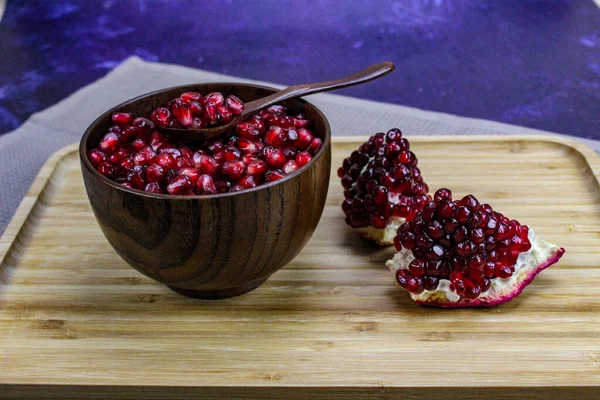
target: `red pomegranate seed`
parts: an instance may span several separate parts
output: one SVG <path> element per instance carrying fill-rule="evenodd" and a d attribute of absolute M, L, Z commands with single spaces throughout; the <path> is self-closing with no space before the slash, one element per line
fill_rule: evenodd
<path fill-rule="evenodd" d="M 168 193 L 174 195 L 187 195 L 191 193 L 193 186 L 192 182 L 188 176 L 184 175 L 179 175 L 168 184 L 167 189 Z"/>
<path fill-rule="evenodd" d="M 299 167 L 301 167 L 305 165 L 309 162 L 311 161 L 312 157 L 308 152 L 301 152 L 296 155 L 296 161 Z"/>
<path fill-rule="evenodd" d="M 242 137 L 251 140 L 257 140 L 260 136 L 260 132 L 258 128 L 255 124 L 248 122 L 242 122 L 236 125 L 236 130 L 237 134 Z"/>
<path fill-rule="evenodd" d="M 214 126 L 218 124 L 219 120 L 219 115 L 216 108 L 213 106 L 208 106 L 208 105 L 204 108 L 203 119 L 203 125 L 205 125 L 205 127 Z"/>
<path fill-rule="evenodd" d="M 168 108 L 163 107 L 159 107 L 152 112 L 151 116 L 151 120 L 157 125 L 161 127 L 168 127 L 172 119 L 171 113 Z"/>
<path fill-rule="evenodd" d="M 133 155 L 133 160 L 136 165 L 148 165 L 155 162 L 157 154 L 151 146 L 147 146 L 141 150 Z"/>
<path fill-rule="evenodd" d="M 204 104 L 208 106 L 216 107 L 220 106 L 224 104 L 224 96 L 219 92 L 208 93 L 204 98 Z"/>
<path fill-rule="evenodd" d="M 88 157 L 91 164 L 96 168 L 102 163 L 106 161 L 107 160 L 107 156 L 101 151 L 97 149 L 94 149 L 89 152 L 88 153 Z"/>
<path fill-rule="evenodd" d="M 146 148 L 146 142 L 142 139 L 141 138 L 133 141 L 131 146 L 133 150 L 133 151 L 137 152 L 141 151 L 145 146 Z"/>
<path fill-rule="evenodd" d="M 207 174 L 213 176 L 215 175 L 219 167 L 219 165 L 215 159 L 209 156 L 203 155 L 198 158 L 198 160 L 195 164 L 195 167 L 200 169 L 203 174 Z"/>
<path fill-rule="evenodd" d="M 241 161 L 228 161 L 223 164 L 222 171 L 223 175 L 227 177 L 231 180 L 236 181 L 242 177 L 246 169 L 245 163 Z"/>
<path fill-rule="evenodd" d="M 233 115 L 241 115 L 244 109 L 244 105 L 242 101 L 237 97 L 233 95 L 229 95 L 225 100 L 225 104 L 230 110 Z"/>
<path fill-rule="evenodd" d="M 143 190 L 148 182 L 147 182 L 144 168 L 140 166 L 136 165 L 130 172 L 128 175 L 128 179 L 135 189 Z"/>
<path fill-rule="evenodd" d="M 230 146 L 229 146 L 222 152 L 223 154 L 223 160 L 226 161 L 231 161 L 238 160 L 241 156 L 240 149 L 239 151 L 236 147 Z"/>
<path fill-rule="evenodd" d="M 101 151 L 108 155 L 111 154 L 117 150 L 121 143 L 118 135 L 114 133 L 107 133 L 101 139 L 98 146 Z"/>
<path fill-rule="evenodd" d="M 262 143 L 250 140 L 243 137 L 239 139 L 238 143 L 238 147 L 243 154 L 255 153 L 260 151 L 264 148 L 262 144 Z"/>
<path fill-rule="evenodd" d="M 150 119 L 142 117 L 138 117 L 133 120 L 133 125 L 138 127 L 139 129 L 140 127 L 141 132 L 145 134 L 148 134 L 155 130 L 155 125 Z"/>
<path fill-rule="evenodd" d="M 231 184 L 229 181 L 219 181 L 215 182 L 215 185 L 218 193 L 224 193 L 229 192 L 230 189 L 232 185 Z"/>
<path fill-rule="evenodd" d="M 150 182 L 152 183 L 149 183 L 145 186 L 144 191 L 151 193 L 163 193 L 163 191 L 159 183 L 155 182 Z"/>
<path fill-rule="evenodd" d="M 231 111 L 225 106 L 221 106 L 217 107 L 216 111 L 219 116 L 219 120 L 220 124 L 224 125 L 228 123 L 233 119 L 233 115 Z"/>
<path fill-rule="evenodd" d="M 229 192 L 234 192 L 243 191 L 244 189 L 244 187 L 236 184 L 230 188 Z"/>
<path fill-rule="evenodd" d="M 131 125 L 133 122 L 134 118 L 132 114 L 128 113 L 118 112 L 120 113 L 116 113 L 112 114 L 112 122 L 116 125 L 120 126 L 124 126 Z"/>
<path fill-rule="evenodd" d="M 128 188 L 133 188 L 133 186 L 130 182 L 126 181 L 122 182 L 120 182 L 121 185 Z"/>
<path fill-rule="evenodd" d="M 266 163 L 270 166 L 276 169 L 282 168 L 285 164 L 287 160 L 282 150 L 281 149 L 275 148 L 269 146 L 264 148 L 263 152 L 265 159 Z"/>
<path fill-rule="evenodd" d="M 293 117 L 293 121 L 294 127 L 299 128 L 306 128 L 311 125 L 310 124 L 310 120 L 304 115 L 302 114 L 298 114 Z"/>
<path fill-rule="evenodd" d="M 308 149 L 311 144 L 313 140 L 313 134 L 309 130 L 304 128 L 297 129 L 298 139 L 294 142 L 294 146 L 298 149 L 304 151 Z"/>
<path fill-rule="evenodd" d="M 124 158 L 129 156 L 131 153 L 128 149 L 122 148 L 120 148 L 109 157 L 109 160 L 111 164 L 116 165 Z"/>
<path fill-rule="evenodd" d="M 283 171 L 288 175 L 294 172 L 298 169 L 298 165 L 295 160 L 290 160 L 286 162 L 286 163 L 283 167 Z"/>
<path fill-rule="evenodd" d="M 318 138 L 314 138 L 311 142 L 307 150 L 306 151 L 313 156 L 319 151 L 322 146 L 322 140 Z"/>
<path fill-rule="evenodd" d="M 180 95 L 180 99 L 184 102 L 189 103 L 193 101 L 197 102 L 202 101 L 202 96 L 200 93 L 194 92 L 186 92 Z"/>
<path fill-rule="evenodd" d="M 177 99 L 171 104 L 171 109 L 173 116 L 177 119 L 179 123 L 186 127 L 191 125 L 193 120 L 192 112 L 188 104 L 185 103 L 179 99 Z"/>
<path fill-rule="evenodd" d="M 176 160 L 172 155 L 167 153 L 163 153 L 163 154 L 158 155 L 156 159 L 156 163 L 162 167 L 168 170 L 171 169 L 176 168 Z"/>
<path fill-rule="evenodd" d="M 271 126 L 267 131 L 265 134 L 263 141 L 264 141 L 265 145 L 270 146 L 277 146 L 282 145 L 283 141 L 281 137 L 284 132 L 282 128 L 278 126 Z"/>
<path fill-rule="evenodd" d="M 269 170 L 266 174 L 265 176 L 265 180 L 266 182 L 270 182 L 278 180 L 283 178 L 287 175 L 281 171 L 274 170 Z"/>
<path fill-rule="evenodd" d="M 249 162 L 247 168 L 247 174 L 250 176 L 262 177 L 266 172 L 267 170 L 267 165 L 264 161 L 256 159 Z"/>
<path fill-rule="evenodd" d="M 109 178 L 113 178 L 115 175 L 116 171 L 114 167 L 115 166 L 113 166 L 107 162 L 103 162 L 97 167 L 97 171 L 101 174 Z"/>
<path fill-rule="evenodd" d="M 165 175 L 165 171 L 163 167 L 158 164 L 152 164 L 147 167 L 146 172 L 146 176 L 148 181 L 151 182 L 161 182 L 163 179 Z"/>
<path fill-rule="evenodd" d="M 196 184 L 197 188 L 197 193 L 202 195 L 211 194 L 217 194 L 217 188 L 211 176 L 207 174 L 202 174 L 198 179 Z"/>
<path fill-rule="evenodd" d="M 195 185 L 201 173 L 200 169 L 196 168 L 188 167 L 189 168 L 184 168 L 179 171 L 179 174 L 187 176 L 189 178 L 193 185 Z"/>
<path fill-rule="evenodd" d="M 251 188 L 256 186 L 257 185 L 255 181 L 253 176 L 246 176 L 238 180 L 237 184 L 247 189 L 247 188 Z"/>

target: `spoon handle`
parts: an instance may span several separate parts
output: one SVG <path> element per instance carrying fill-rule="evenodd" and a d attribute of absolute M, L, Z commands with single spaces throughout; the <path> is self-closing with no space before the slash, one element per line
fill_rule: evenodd
<path fill-rule="evenodd" d="M 335 80 L 311 84 L 301 84 L 288 87 L 271 95 L 247 103 L 244 111 L 241 117 L 255 113 L 260 110 L 280 102 L 290 99 L 351 86 L 370 81 L 383 76 L 393 71 L 396 66 L 390 62 L 382 62 L 368 67 L 347 77 Z"/>

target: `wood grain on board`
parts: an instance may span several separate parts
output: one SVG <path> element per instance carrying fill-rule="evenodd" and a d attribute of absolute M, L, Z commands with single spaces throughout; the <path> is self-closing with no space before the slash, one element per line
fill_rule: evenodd
<path fill-rule="evenodd" d="M 0 270 L 4 276 L 0 289 L 0 397 L 103 398 L 213 398 L 218 396 L 259 399 L 270 397 L 339 399 L 358 398 L 477 398 L 481 396 L 539 398 L 550 395 L 566 398 L 600 398 L 600 184 L 600 162 L 596 154 L 582 145 L 550 137 L 414 137 L 410 140 L 429 188 L 449 187 L 458 195 L 472 193 L 507 215 L 533 227 L 540 236 L 567 249 L 561 261 L 538 276 L 519 298 L 496 308 L 448 310 L 416 306 L 395 284 L 383 264 L 393 253 L 393 248 L 377 248 L 360 239 L 345 226 L 339 205 L 343 197 L 339 180 L 333 175 L 325 210 L 314 237 L 294 260 L 254 292 L 224 301 L 189 300 L 131 269 L 109 246 L 96 223 L 84 191 L 76 147 L 65 148 L 47 162 L 0 242 Z M 358 144 L 358 138 L 333 138 L 333 170 Z"/>

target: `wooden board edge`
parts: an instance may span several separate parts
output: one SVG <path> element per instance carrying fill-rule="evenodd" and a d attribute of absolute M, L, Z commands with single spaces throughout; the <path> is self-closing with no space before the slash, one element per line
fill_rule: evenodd
<path fill-rule="evenodd" d="M 437 399 L 450 400 L 455 399 L 472 400 L 484 398 L 505 399 L 539 399 L 548 398 L 600 400 L 600 387 L 592 385 L 588 386 L 552 386 L 549 382 L 548 386 L 513 387 L 509 386 L 499 387 L 438 387 L 434 386 L 424 387 L 353 386 L 233 386 L 229 387 L 221 386 L 194 387 L 186 386 L 132 386 L 92 385 L 88 386 L 56 385 L 0 385 L 0 398 L 37 399 L 41 398 L 56 399 L 103 399 L 110 398 L 115 400 L 124 399 L 190 399 L 205 400 L 218 398 L 223 399 L 257 400 L 262 399 L 320 399 L 324 400 L 371 399 L 396 399 L 400 398 Z"/>
<path fill-rule="evenodd" d="M 42 194 L 51 177 L 62 160 L 64 158 L 78 149 L 78 144 L 74 143 L 58 150 L 52 154 L 40 170 L 29 189 L 6 228 L 3 234 L 0 238 L 0 266 L 2 266 L 6 258 L 13 243 L 18 237 L 28 217 L 39 199 L 40 194 Z M 0 278 L 2 272 L 0 268 Z"/>

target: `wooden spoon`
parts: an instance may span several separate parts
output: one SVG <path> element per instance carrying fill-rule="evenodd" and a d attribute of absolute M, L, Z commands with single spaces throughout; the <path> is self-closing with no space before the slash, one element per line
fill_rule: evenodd
<path fill-rule="evenodd" d="M 392 62 L 382 62 L 371 66 L 347 77 L 331 81 L 311 84 L 303 84 L 291 86 L 265 97 L 246 103 L 243 113 L 236 117 L 226 125 L 209 128 L 199 129 L 182 129 L 158 127 L 158 129 L 171 139 L 179 141 L 202 141 L 220 136 L 229 131 L 234 130 L 237 124 L 260 111 L 280 102 L 291 99 L 313 94 L 351 86 L 367 82 L 386 75 L 394 70 L 395 66 Z"/>

